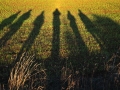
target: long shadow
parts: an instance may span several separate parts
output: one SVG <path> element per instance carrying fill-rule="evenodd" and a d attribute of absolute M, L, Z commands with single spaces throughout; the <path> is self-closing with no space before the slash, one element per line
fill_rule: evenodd
<path fill-rule="evenodd" d="M 68 58 L 67 62 L 68 64 L 72 63 L 72 68 L 73 66 L 74 70 L 78 70 L 77 69 L 82 67 L 83 66 L 83 62 L 86 61 L 84 57 L 86 57 L 86 54 L 83 58 L 83 54 L 82 56 L 81 53 L 84 54 L 84 52 L 80 52 L 79 49 L 78 45 L 76 43 L 76 38 L 73 37 L 74 34 L 71 33 L 73 32 L 67 31 L 65 33 L 65 39 L 68 46 L 69 54 L 67 60 Z M 86 51 L 85 50 L 85 52 L 86 52 Z M 70 66 L 70 68 L 71 68 L 71 67 Z"/>
<path fill-rule="evenodd" d="M 47 70 L 48 74 L 47 74 L 50 81 L 48 81 L 48 84 L 47 89 L 50 90 L 61 90 L 60 78 L 61 76 L 60 72 L 61 68 L 60 65 L 61 67 L 61 62 L 60 64 L 61 61 L 59 56 L 60 42 L 60 24 L 61 24 L 60 20 L 60 16 L 61 14 L 59 10 L 57 8 L 53 13 L 53 36 L 52 43 L 51 56 L 49 60 L 46 60 L 46 61 L 45 65 L 48 71 Z"/>
<path fill-rule="evenodd" d="M 25 20 L 27 20 L 30 16 L 31 9 L 30 11 L 29 9 L 29 11 L 25 13 L 21 16 L 20 16 L 16 22 L 12 24 L 9 28 L 10 29 L 0 40 L 1 44 L 0 42 L 0 48 L 5 45 L 8 40 L 18 31 L 16 30 L 20 30 L 19 29 Z"/>
<path fill-rule="evenodd" d="M 60 42 L 60 23 L 61 25 L 60 20 L 60 16 L 61 14 L 57 8 L 53 13 L 53 37 L 52 44 L 51 57 L 53 60 L 57 60 L 59 56 Z"/>
<path fill-rule="evenodd" d="M 106 51 L 109 53 L 113 53 L 114 52 L 118 49 L 120 43 L 119 39 L 120 41 L 119 37 L 120 38 L 118 34 L 120 34 L 120 26 L 112 20 L 111 19 L 106 17 L 102 17 L 95 15 L 94 16 L 96 19 L 96 21 L 92 22 L 86 15 L 79 10 L 79 14 L 80 18 L 83 22 L 84 23 L 87 30 L 89 31 L 99 44 L 101 48 L 101 50 Z"/>
<path fill-rule="evenodd" d="M 68 49 L 70 52 L 70 54 L 68 54 L 72 57 L 76 57 L 79 53 L 78 48 L 79 47 L 75 44 L 76 42 L 71 32 L 70 31 L 66 31 L 65 34 L 65 38 L 66 42 L 68 45 Z"/>
<path fill-rule="evenodd" d="M 70 26 L 72 29 L 75 36 L 77 45 L 79 50 L 79 57 L 80 55 L 79 60 L 80 58 L 84 60 L 85 57 L 88 56 L 88 51 L 87 47 L 82 39 L 82 37 L 80 35 L 79 29 L 78 28 L 74 17 L 70 12 L 69 10 L 67 16 L 70 21 Z"/>
<path fill-rule="evenodd" d="M 18 12 L 3 20 L 0 25 L 0 30 L 1 30 L 6 26 L 11 24 L 15 19 L 16 17 L 17 19 L 17 17 L 20 12 L 19 10 Z"/>
<path fill-rule="evenodd" d="M 33 21 L 34 27 L 32 31 L 28 37 L 28 38 L 24 43 L 19 53 L 18 54 L 16 61 L 17 60 L 18 60 L 22 54 L 24 52 L 25 52 L 29 51 L 31 47 L 34 42 L 36 37 L 37 37 L 40 31 L 40 29 L 42 26 L 44 22 L 44 11 L 42 11 L 42 13 L 38 16 L 37 17 L 34 21 L 34 23 Z"/>
<path fill-rule="evenodd" d="M 103 41 L 107 51 L 112 54 L 113 53 L 117 52 L 116 51 L 116 49 L 117 51 L 120 46 L 120 25 L 111 19 L 107 17 L 100 16 L 96 15 L 92 15 L 94 16 L 96 20 L 93 22 L 97 25 L 99 25 L 97 26 L 103 30 L 101 30 L 102 32 L 100 34 L 96 33 L 101 39 Z"/>
<path fill-rule="evenodd" d="M 80 18 L 83 22 L 85 26 L 85 27 L 88 31 L 88 32 L 92 33 L 91 34 L 100 46 L 102 50 L 105 49 L 104 45 L 102 43 L 97 34 L 101 34 L 100 33 L 101 30 L 95 27 L 95 26 L 89 18 L 83 13 L 79 10 L 79 14 Z"/>

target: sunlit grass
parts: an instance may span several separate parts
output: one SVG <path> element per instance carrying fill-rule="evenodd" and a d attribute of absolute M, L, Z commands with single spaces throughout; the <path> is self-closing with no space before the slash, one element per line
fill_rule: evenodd
<path fill-rule="evenodd" d="M 12 1 L 4 0 L 0 0 L 0 22 L 19 11 L 21 11 L 11 24 L 6 26 L 1 30 L 0 31 L 0 38 L 2 38 L 9 30 L 9 26 L 15 23 L 19 17 L 29 10 L 31 9 L 30 17 L 23 22 L 23 23 L 14 35 L 6 42 L 5 46 L 0 47 L 0 62 L 6 63 L 10 63 L 16 58 L 24 43 L 28 38 L 34 27 L 33 23 L 36 18 L 36 17 L 40 15 L 43 10 L 44 12 L 44 21 L 39 31 L 39 33 L 34 40 L 34 41 L 29 51 L 33 53 L 35 53 L 36 57 L 40 59 L 46 59 L 50 57 L 51 57 L 52 42 L 53 36 L 53 13 L 55 10 L 57 8 L 61 14 L 60 15 L 60 45 L 59 54 L 60 58 L 68 58 L 68 57 L 73 55 L 74 56 L 79 55 L 79 51 L 78 47 L 79 47 L 76 43 L 76 37 L 70 25 L 70 21 L 68 18 L 68 10 L 75 19 L 76 24 L 80 35 L 82 40 L 85 44 L 87 48 L 90 55 L 95 53 L 94 57 L 96 57 L 95 55 L 99 54 L 110 53 L 107 51 L 102 49 L 100 45 L 96 40 L 92 34 L 88 31 L 85 25 L 81 19 L 79 15 L 79 11 L 77 10 L 81 10 L 93 23 L 95 21 L 95 17 L 92 15 L 98 15 L 107 17 L 120 24 L 119 17 L 120 19 L 120 9 L 119 4 L 120 6 L 119 0 L 107 0 L 103 1 L 99 0 L 75 0 L 77 1 L 71 0 L 46 0 L 48 1 L 42 0 L 35 0 L 37 1 L 29 0 L 17 0 L 19 1 L 11 0 Z M 99 27 L 95 26 L 97 27 L 92 27 L 88 29 L 94 30 Z M 85 48 L 83 45 L 83 50 L 80 51 L 85 52 L 86 52 L 84 48 Z M 103 43 L 103 41 L 98 37 L 101 43 Z M 22 51 L 25 51 L 25 47 L 24 50 Z"/>

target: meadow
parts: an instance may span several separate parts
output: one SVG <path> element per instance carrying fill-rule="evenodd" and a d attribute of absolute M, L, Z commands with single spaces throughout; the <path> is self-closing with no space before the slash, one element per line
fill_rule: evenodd
<path fill-rule="evenodd" d="M 120 46 L 120 4 L 119 0 L 33 0 L 16 0 L 18 1 L 13 0 L 7 1 L 9 0 L 0 0 L 0 65 L 11 65 L 14 61 L 19 60 L 22 55 L 25 51 L 31 55 L 35 55 L 35 60 L 40 63 L 44 63 L 45 67 L 48 71 L 48 77 L 52 77 L 54 73 L 56 76 L 60 76 L 60 71 L 56 71 L 62 69 L 62 67 L 67 65 L 71 68 L 77 71 L 77 69 L 81 73 L 89 73 L 95 70 L 102 71 L 106 69 L 106 65 L 111 56 L 116 53 Z"/>

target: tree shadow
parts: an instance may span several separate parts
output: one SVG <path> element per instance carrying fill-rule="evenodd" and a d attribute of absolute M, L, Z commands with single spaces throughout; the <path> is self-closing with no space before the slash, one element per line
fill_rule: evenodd
<path fill-rule="evenodd" d="M 89 54 L 88 53 L 88 49 L 83 40 L 81 36 L 78 28 L 76 22 L 75 18 L 70 12 L 69 10 L 67 16 L 70 21 L 70 26 L 72 29 L 75 36 L 75 38 L 77 45 L 79 53 L 78 56 L 79 56 L 78 59 L 81 60 L 79 59 L 84 60 L 86 59 L 86 58 Z M 69 44 L 69 43 L 68 42 L 68 44 Z M 71 55 L 70 54 L 70 56 L 71 56 Z"/>
<path fill-rule="evenodd" d="M 53 60 L 58 60 L 59 56 L 60 42 L 60 23 L 61 25 L 60 20 L 60 16 L 61 14 L 57 8 L 53 13 L 53 37 L 52 44 L 51 57 Z"/>
<path fill-rule="evenodd" d="M 34 23 L 33 21 L 34 27 L 32 31 L 29 35 L 28 38 L 24 43 L 20 51 L 17 56 L 17 57 L 16 61 L 17 59 L 18 61 L 21 56 L 23 52 L 28 52 L 30 49 L 35 40 L 35 39 L 38 35 L 40 31 L 40 29 L 42 26 L 44 22 L 44 11 L 42 11 L 42 13 L 38 16 L 37 17 L 34 21 Z"/>
<path fill-rule="evenodd" d="M 101 27 L 101 34 L 97 34 L 101 39 L 103 41 L 107 51 L 111 54 L 116 52 L 116 49 L 117 51 L 120 46 L 120 25 L 111 19 L 107 17 L 100 16 L 96 15 L 92 15 L 94 16 L 96 20 L 94 22 L 100 29 Z"/>
<path fill-rule="evenodd" d="M 25 13 L 21 16 L 20 16 L 16 22 L 9 26 L 9 30 L 10 29 L 0 40 L 1 44 L 0 42 L 0 48 L 5 45 L 8 40 L 18 31 L 16 30 L 20 30 L 19 29 L 22 25 L 24 21 L 28 19 L 30 16 L 30 14 L 32 10 L 29 10 L 29 11 Z"/>
<path fill-rule="evenodd" d="M 0 25 L 0 30 L 1 30 L 6 26 L 11 24 L 15 19 L 16 17 L 17 19 L 18 14 L 22 11 L 18 11 L 18 12 L 3 20 Z"/>

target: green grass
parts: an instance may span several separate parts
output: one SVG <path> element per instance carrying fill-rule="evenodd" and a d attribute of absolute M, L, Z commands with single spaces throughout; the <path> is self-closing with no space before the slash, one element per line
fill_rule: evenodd
<path fill-rule="evenodd" d="M 77 68 L 84 63 L 88 63 L 92 69 L 91 65 L 92 66 L 97 63 L 100 65 L 107 61 L 109 56 L 110 56 L 117 50 L 120 45 L 120 19 L 119 21 L 120 15 L 120 4 L 119 0 L 107 0 L 103 1 L 99 0 L 75 0 L 77 1 L 72 0 L 66 1 L 68 0 L 34 0 L 36 1 L 30 0 L 16 0 L 18 1 L 12 0 L 11 1 L 5 0 L 0 0 L 0 55 L 0 63 L 3 64 L 9 64 L 16 59 L 20 57 L 22 53 L 26 51 L 35 54 L 37 59 L 40 60 L 53 60 L 53 61 L 48 61 L 48 63 L 54 62 L 55 59 L 56 60 L 60 59 L 61 60 L 67 60 L 72 63 L 75 68 Z M 103 66 L 101 65 L 100 69 L 102 68 L 103 70 Z"/>

